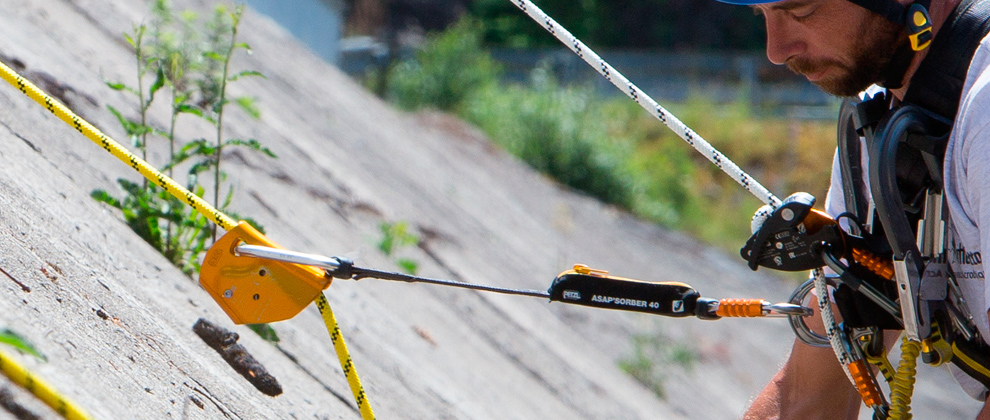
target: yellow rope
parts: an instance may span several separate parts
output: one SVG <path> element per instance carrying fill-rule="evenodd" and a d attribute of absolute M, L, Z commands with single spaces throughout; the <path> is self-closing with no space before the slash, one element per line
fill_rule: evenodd
<path fill-rule="evenodd" d="M 33 374 L 4 351 L 0 350 L 0 370 L 13 382 L 23 387 L 34 394 L 38 398 L 68 420 L 88 420 L 93 419 L 86 412 L 56 390 L 49 384 Z"/>
<path fill-rule="evenodd" d="M 349 355 L 343 336 L 342 336 L 333 313 L 330 309 L 329 304 L 324 294 L 321 294 L 316 300 L 317 307 L 320 311 L 330 334 L 331 340 L 337 352 L 338 358 L 364 420 L 371 420 L 375 419 L 372 409 L 361 384 L 358 375 L 353 366 L 353 362 Z"/>
<path fill-rule="evenodd" d="M 4 63 L 0 61 L 0 77 L 15 87 L 69 125 L 156 184 L 167 190 L 171 194 L 183 201 L 223 229 L 228 231 L 236 227 L 237 223 L 204 200 L 186 189 L 166 175 L 162 173 L 106 135 L 18 74 Z M 341 336 L 331 309 L 322 293 L 317 299 L 317 305 L 322 313 L 342 366 L 365 420 L 374 419 L 373 414 Z M 40 394 L 32 390 L 41 399 L 46 399 Z"/>
<path fill-rule="evenodd" d="M 894 381 L 890 383 L 891 391 L 891 403 L 889 420 L 908 420 L 912 418 L 910 411 L 910 406 L 915 382 L 917 359 L 919 355 L 921 347 L 921 343 L 909 339 L 904 335 L 901 347 L 901 359 L 894 377 Z"/>
<path fill-rule="evenodd" d="M 5 64 L 0 61 L 0 75 L 6 81 L 39 104 L 43 106 L 60 119 L 137 171 L 149 180 L 165 189 L 174 196 L 182 200 L 204 216 L 225 230 L 230 230 L 236 226 L 236 221 L 223 214 L 204 200 L 186 189 L 139 157 L 131 153 L 125 148 L 74 113 L 62 104 L 46 94 L 33 84 L 19 75 Z"/>

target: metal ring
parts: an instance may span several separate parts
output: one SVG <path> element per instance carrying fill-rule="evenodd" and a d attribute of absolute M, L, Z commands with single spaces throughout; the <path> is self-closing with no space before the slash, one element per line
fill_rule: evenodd
<path fill-rule="evenodd" d="M 804 321 L 803 315 L 788 315 L 788 319 L 792 329 L 799 340 L 808 345 L 816 347 L 830 347 L 830 342 L 828 338 L 816 333 L 809 328 Z M 814 287 L 813 279 L 809 279 L 796 289 L 789 298 L 790 303 L 798 306 L 802 305 L 808 294 Z"/>

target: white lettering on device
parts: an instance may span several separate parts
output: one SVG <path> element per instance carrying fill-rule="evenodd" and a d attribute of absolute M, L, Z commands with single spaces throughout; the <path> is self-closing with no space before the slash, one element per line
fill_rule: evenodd
<path fill-rule="evenodd" d="M 647 301 L 641 300 L 623 298 L 619 298 L 608 296 L 598 295 L 594 295 L 591 299 L 592 302 L 596 302 L 610 304 L 626 306 L 641 307 L 649 307 L 650 305 Z"/>

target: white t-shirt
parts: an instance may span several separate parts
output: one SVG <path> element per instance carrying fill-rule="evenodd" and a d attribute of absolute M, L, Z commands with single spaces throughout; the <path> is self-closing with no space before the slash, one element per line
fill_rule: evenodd
<path fill-rule="evenodd" d="M 984 340 L 990 342 L 990 324 L 986 313 L 990 307 L 990 289 L 985 286 L 984 268 L 980 251 L 984 249 L 990 249 L 990 36 L 984 38 L 973 57 L 963 90 L 953 129 L 946 150 L 944 170 L 945 195 L 951 222 L 946 240 L 949 253 L 949 260 L 974 320 Z M 845 211 L 841 178 L 837 156 L 833 163 L 830 189 L 826 197 L 826 212 L 834 217 Z M 957 369 L 952 370 L 966 392 L 975 397 L 984 396 L 985 388 Z M 869 172 L 867 158 L 862 156 L 864 179 Z M 866 147 L 861 145 L 865 154 Z M 864 183 L 869 188 L 868 180 Z"/>
<path fill-rule="evenodd" d="M 984 266 L 982 260 L 981 249 L 990 249 L 990 173 L 990 36 L 983 39 L 971 62 L 953 129 L 946 151 L 944 174 L 946 195 L 954 241 L 950 256 L 961 289 L 984 340 L 990 342 L 990 327 L 986 313 L 990 307 L 990 288 L 986 287 Z M 966 392 L 975 397 L 985 395 L 986 389 L 955 368 L 953 373 Z"/>

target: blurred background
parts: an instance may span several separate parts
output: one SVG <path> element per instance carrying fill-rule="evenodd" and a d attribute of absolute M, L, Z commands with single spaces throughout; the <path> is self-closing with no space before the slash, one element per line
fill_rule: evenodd
<path fill-rule="evenodd" d="M 274 18 L 327 61 L 341 69 L 381 97 L 406 110 L 432 109 L 450 113 L 482 129 L 492 140 L 559 182 L 666 227 L 682 230 L 706 242 L 734 251 L 745 241 L 751 212 L 759 203 L 662 125 L 511 4 L 503 0 L 302 0 L 289 3 L 272 0 L 248 0 L 249 6 Z M 777 195 L 803 190 L 824 198 L 834 145 L 834 122 L 839 102 L 783 67 L 770 64 L 763 52 L 765 38 L 762 19 L 747 8 L 710 1 L 682 0 L 579 1 L 544 0 L 536 4 L 633 82 Z"/>

